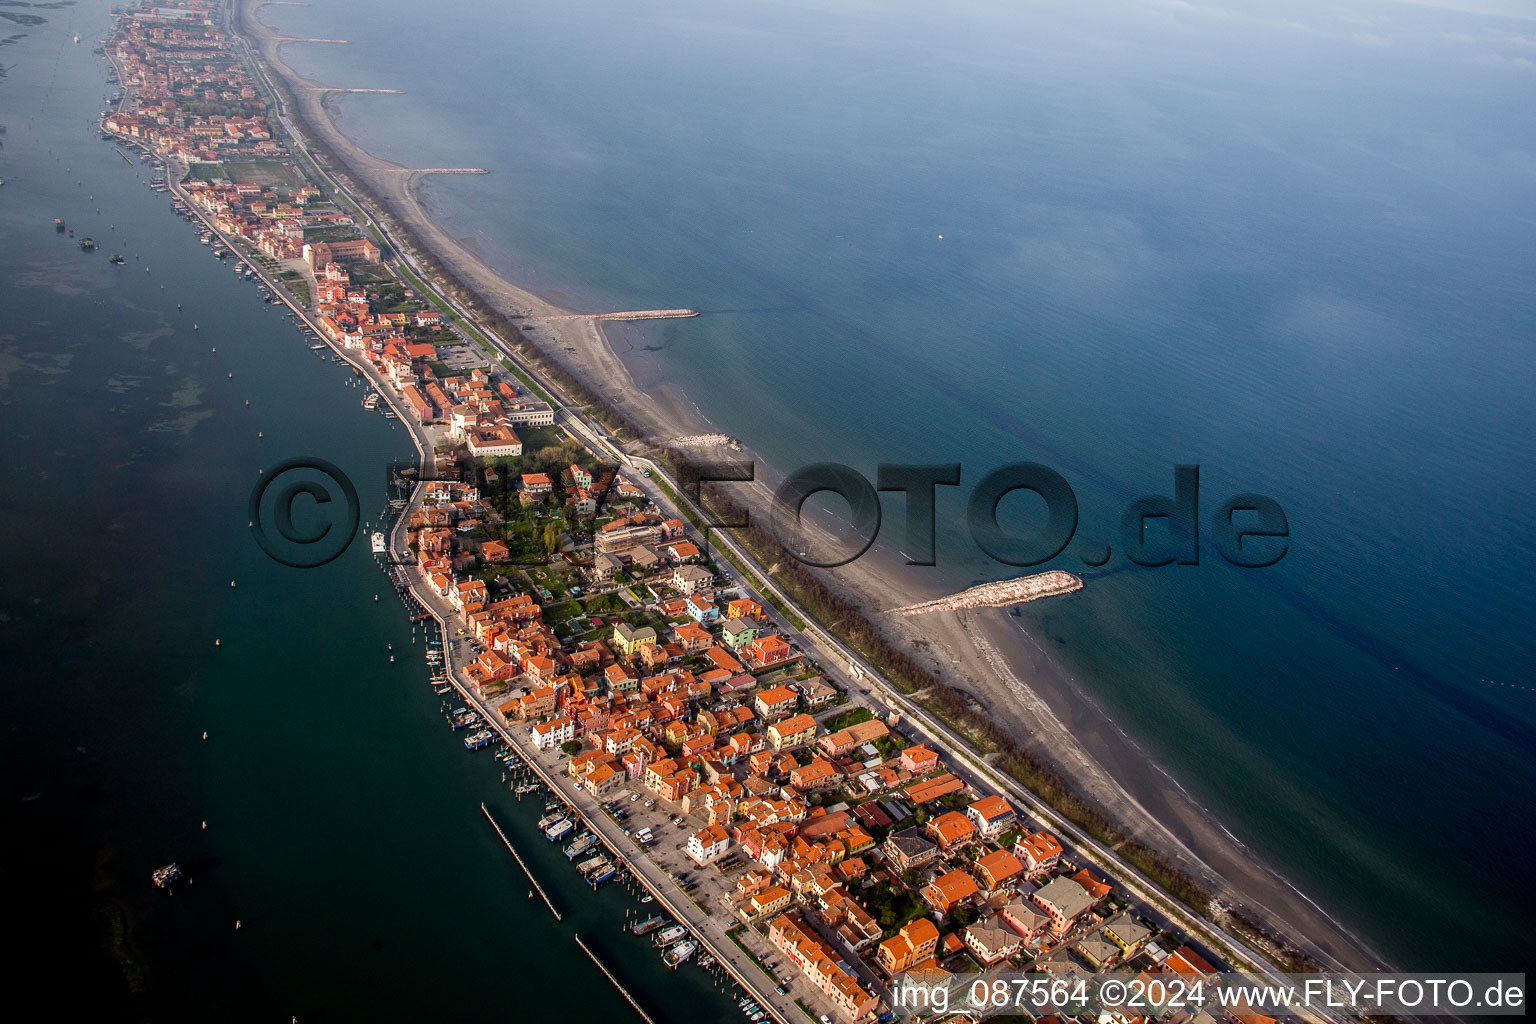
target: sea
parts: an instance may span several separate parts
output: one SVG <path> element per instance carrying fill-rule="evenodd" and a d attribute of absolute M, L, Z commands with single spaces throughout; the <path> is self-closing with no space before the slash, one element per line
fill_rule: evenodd
<path fill-rule="evenodd" d="M 781 472 L 816 462 L 962 464 L 961 486 L 939 489 L 936 580 L 956 588 L 1027 571 L 990 560 L 965 526 L 973 486 L 1001 465 L 1041 462 L 1074 488 L 1083 538 L 1047 565 L 1083 574 L 1084 592 L 1022 608 L 1019 619 L 1147 756 L 1267 864 L 1404 969 L 1522 969 L 1532 961 L 1529 807 L 1536 803 L 1536 523 L 1536 297 L 1529 275 L 1536 235 L 1536 23 L 1518 16 L 1409 3 L 985 2 L 525 3 L 318 0 L 263 9 L 262 18 L 292 36 L 349 41 L 286 48 L 296 70 L 329 84 L 401 93 L 332 95 L 338 125 L 369 151 L 407 166 L 485 167 L 488 175 L 426 178 L 424 198 L 437 220 L 509 278 L 579 310 L 692 306 L 704 316 L 613 332 L 641 387 L 669 387 Z M 106 72 L 89 47 L 106 32 L 106 3 L 82 0 L 0 50 L 0 295 L 0 404 L 12 490 L 3 507 L 7 874 L 27 878 L 40 965 L 73 943 L 100 969 L 102 905 L 125 908 L 151 1000 L 165 1014 L 469 1015 L 511 983 L 528 1009 L 629 1013 L 567 938 L 591 930 L 648 1005 L 735 1012 L 699 972 L 668 973 L 622 944 L 622 894 L 571 894 L 565 927 L 536 905 L 476 805 L 519 819 L 491 761 L 459 750 L 420 669 L 407 616 L 361 545 L 318 571 L 277 567 L 246 536 L 246 500 L 261 468 L 297 454 L 326 458 L 363 483 L 364 518 L 376 518 L 382 466 L 410 451 L 403 429 L 359 408 L 348 370 L 315 359 L 289 323 L 214 260 L 94 128 Z M 1263 494 L 1285 509 L 1289 547 L 1268 569 L 1230 566 L 1205 539 L 1198 565 L 1132 566 L 1120 545 L 1120 514 L 1142 495 L 1170 495 L 1179 464 L 1199 465 L 1202 518 L 1232 495 Z M 195 885 L 167 899 L 144 879 L 172 856 L 197 866 Z M 119 268 L 55 235 L 56 216 L 133 257 Z M 1041 513 L 1020 495 L 999 506 L 1005 526 L 1037 528 Z M 903 518 L 888 496 L 885 529 L 899 537 Z"/>

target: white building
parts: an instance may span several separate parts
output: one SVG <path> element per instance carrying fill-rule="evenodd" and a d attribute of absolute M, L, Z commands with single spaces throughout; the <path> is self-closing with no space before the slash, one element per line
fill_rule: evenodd
<path fill-rule="evenodd" d="M 725 854 L 730 847 L 730 837 L 722 826 L 715 824 L 706 827 L 690 836 L 687 845 L 687 852 L 697 863 L 704 864 L 712 862 Z"/>
<path fill-rule="evenodd" d="M 552 749 L 576 738 L 576 728 L 574 720 L 568 717 L 560 717 L 550 721 L 536 723 L 531 726 L 530 735 L 534 746 L 540 750 Z"/>

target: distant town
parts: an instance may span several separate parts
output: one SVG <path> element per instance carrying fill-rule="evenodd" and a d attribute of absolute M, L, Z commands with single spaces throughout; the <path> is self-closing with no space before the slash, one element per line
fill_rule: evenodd
<path fill-rule="evenodd" d="M 402 513 L 396 575 L 445 626 L 443 674 L 487 711 L 486 723 L 553 775 L 573 808 L 626 838 L 622 859 L 651 862 L 688 894 L 683 924 L 718 957 L 749 962 L 781 1019 L 890 1019 L 894 979 L 911 970 L 965 974 L 1002 966 L 1058 977 L 1120 968 L 1132 975 L 1214 975 L 1217 957 L 1129 898 L 1122 886 L 961 766 L 855 683 L 807 654 L 799 625 L 710 550 L 658 481 L 604 459 L 562 424 L 536 381 L 481 344 L 391 263 L 383 239 L 369 237 L 345 199 L 312 178 L 270 125 L 267 97 L 217 24 L 218 4 L 189 0 L 128 10 L 105 48 L 125 92 L 102 126 L 115 140 L 140 146 L 178 171 L 177 197 L 340 354 L 365 374 L 385 406 L 406 416 L 431 468 Z M 1213 1024 L 1207 1014 L 1178 1011 L 1155 1018 L 1174 1024 Z M 1233 1024 L 1271 1024 L 1271 1017 L 1232 1014 Z"/>

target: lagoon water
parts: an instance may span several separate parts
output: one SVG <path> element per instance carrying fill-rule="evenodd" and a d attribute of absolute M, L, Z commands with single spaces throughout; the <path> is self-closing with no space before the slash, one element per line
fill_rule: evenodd
<path fill-rule="evenodd" d="M 333 461 L 357 484 L 365 520 L 378 518 L 387 462 L 412 453 L 404 430 L 361 408 L 350 370 L 316 357 L 290 322 L 221 264 L 147 184 L 152 172 L 95 136 L 106 68 L 89 50 L 107 31 L 106 1 L 48 13 L 50 23 L 2 50 L 0 155 L 0 404 L 7 497 L 0 509 L 0 663 L 4 663 L 0 864 L 9 890 L 7 921 L 20 938 L 6 966 L 14 990 L 47 993 L 77 1017 L 95 1008 L 113 1020 L 477 1020 L 509 1003 L 531 1018 L 563 1019 L 576 1004 L 595 1018 L 625 1020 L 634 1013 L 571 941 L 577 931 L 653 1012 L 684 1001 L 701 1021 L 740 1020 L 733 1002 L 696 966 L 668 972 L 649 942 L 620 932 L 626 913 L 643 909 L 620 885 L 589 893 L 568 861 L 533 831 L 543 803 L 515 802 L 488 753 L 467 753 L 444 721 L 407 614 L 361 540 L 324 569 L 294 570 L 272 563 L 248 537 L 246 503 L 259 469 L 296 455 Z M 478 809 L 487 801 L 566 915 L 554 923 Z M 125 922 L 143 993 L 124 1003 L 120 967 L 105 953 L 114 908 Z M 150 871 L 177 859 L 192 881 L 169 895 L 150 886 Z M 55 216 L 103 247 L 90 255 L 52 227 Z"/>
<path fill-rule="evenodd" d="M 913 3 L 442 3 L 426 18 L 401 0 L 381 0 L 365 23 L 341 0 L 265 10 L 262 17 L 293 35 L 351 39 L 351 46 L 290 46 L 298 70 L 331 84 L 404 90 L 404 96 L 334 96 L 338 123 L 369 150 L 409 166 L 485 166 L 488 176 L 427 179 L 433 213 L 510 277 L 583 309 L 692 305 L 707 316 L 616 334 L 643 386 L 670 385 L 781 470 L 829 458 L 873 474 L 877 462 L 963 462 L 966 486 L 1003 463 L 1035 459 L 1063 473 L 1077 492 L 1088 540 L 1115 541 L 1120 510 L 1139 495 L 1171 493 L 1174 464 L 1200 464 L 1203 516 L 1230 494 L 1259 491 L 1286 508 L 1293 537 L 1287 558 L 1270 570 L 1234 570 L 1207 548 L 1201 565 L 1130 571 L 1121 556 L 1071 600 L 1028 608 L 1022 618 L 1141 747 L 1245 843 L 1399 964 L 1423 967 L 1530 959 L 1526 937 L 1485 950 L 1490 931 L 1515 937 L 1533 894 L 1519 879 L 1532 831 L 1518 810 L 1536 799 L 1532 502 L 1536 495 L 1536 299 L 1528 274 L 1536 245 L 1536 76 L 1533 22 L 1409 4 Z M 940 576 L 955 587 L 1013 572 L 983 559 L 960 528 L 968 489 L 941 490 Z M 1083 570 L 1073 548 L 1052 565 Z"/>
<path fill-rule="evenodd" d="M 298 69 L 341 85 L 404 89 L 405 96 L 339 96 L 340 123 L 373 152 L 414 166 L 486 166 L 489 176 L 430 180 L 431 208 L 510 276 L 586 309 L 691 305 L 709 316 L 623 333 L 643 384 L 679 387 L 711 421 L 783 468 L 811 461 L 963 461 L 967 485 L 1001 463 L 1034 458 L 1064 473 L 1079 494 L 1085 535 L 1112 540 L 1119 509 L 1138 495 L 1169 491 L 1174 463 L 1201 463 L 1204 509 L 1241 490 L 1271 494 L 1288 512 L 1294 541 L 1278 567 L 1239 572 L 1208 553 L 1199 566 L 1091 573 L 1085 593 L 1022 618 L 1141 746 L 1262 857 L 1406 968 L 1519 968 L 1530 961 L 1527 808 L 1536 802 L 1532 555 L 1536 182 L 1530 24 L 1392 3 L 1223 15 L 1192 5 L 1070 5 L 628 4 L 369 3 L 318 0 L 262 14 L 291 34 L 353 41 L 288 50 Z M 104 35 L 107 4 L 91 0 L 6 48 L 0 203 L 0 418 L 7 430 L 0 638 L 6 656 L 6 871 L 37 880 L 22 915 L 38 927 L 37 970 L 74 948 L 90 964 L 92 909 L 108 899 L 127 908 L 159 1016 L 476 1016 L 509 985 L 526 1013 L 629 1013 L 568 940 L 574 926 L 651 1005 L 729 1017 L 696 972 L 664 974 L 614 932 L 621 894 L 566 896 L 575 921 L 555 927 L 477 814 L 483 798 L 520 821 L 487 759 L 458 750 L 412 657 L 391 668 L 384 649 L 410 650 L 410 626 L 363 547 L 312 573 L 275 567 L 245 537 L 245 500 L 259 467 L 298 453 L 335 461 L 367 490 L 408 444 L 219 263 L 93 130 L 104 74 L 87 43 Z M 940 573 L 955 585 L 1005 575 L 963 539 L 964 490 L 941 496 Z M 55 215 L 136 256 L 118 269 L 53 234 Z M 173 857 L 194 868 L 197 884 L 172 898 L 148 888 L 147 871 Z M 546 879 L 570 868 L 539 843 L 533 865 Z"/>

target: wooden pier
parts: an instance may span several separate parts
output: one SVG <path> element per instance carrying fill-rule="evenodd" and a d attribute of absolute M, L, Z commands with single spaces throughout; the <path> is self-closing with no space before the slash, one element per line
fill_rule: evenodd
<path fill-rule="evenodd" d="M 634 1009 L 646 1024 L 654 1024 L 653 1020 L 631 994 L 583 941 L 579 934 L 574 934 L 575 941 L 582 950 L 602 972 Z"/>
<path fill-rule="evenodd" d="M 496 831 L 539 895 L 547 905 L 557 921 L 562 921 L 562 915 L 554 905 L 545 891 L 530 870 L 484 803 L 480 805 L 484 815 Z"/>

